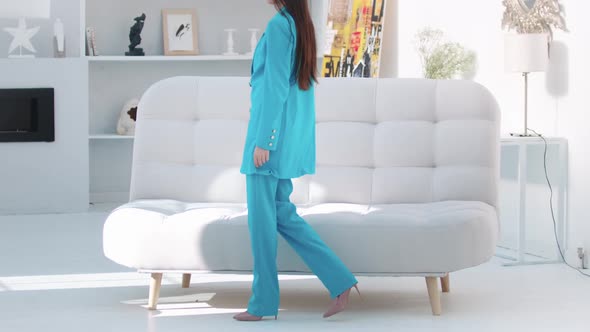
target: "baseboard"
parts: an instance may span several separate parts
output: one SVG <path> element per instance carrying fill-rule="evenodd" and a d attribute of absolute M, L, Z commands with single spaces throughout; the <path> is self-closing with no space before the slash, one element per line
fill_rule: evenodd
<path fill-rule="evenodd" d="M 129 192 L 103 192 L 99 193 L 90 193 L 90 203 L 123 203 L 129 201 Z"/>

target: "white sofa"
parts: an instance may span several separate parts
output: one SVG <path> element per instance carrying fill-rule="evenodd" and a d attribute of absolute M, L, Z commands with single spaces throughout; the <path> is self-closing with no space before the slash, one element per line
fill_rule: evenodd
<path fill-rule="evenodd" d="M 470 81 L 440 81 L 416 79 L 356 79 L 321 79 L 316 89 L 317 145 L 317 172 L 294 180 L 294 191 L 291 198 L 298 206 L 298 211 L 357 276 L 385 275 L 425 277 L 433 313 L 441 313 L 438 277 L 445 293 L 449 288 L 449 273 L 485 263 L 494 253 L 498 235 L 499 131 L 500 114 L 496 101 L 485 88 Z M 156 83 L 146 91 L 140 102 L 134 144 L 130 201 L 111 212 L 104 225 L 103 238 L 104 254 L 113 261 L 152 275 L 148 308 L 156 308 L 163 273 L 183 273 L 183 287 L 189 287 L 191 271 L 251 271 L 252 263 L 247 223 L 245 176 L 239 170 L 249 115 L 249 77 L 174 77 Z M 280 236 L 277 267 L 281 273 L 309 273 L 308 268 Z"/>

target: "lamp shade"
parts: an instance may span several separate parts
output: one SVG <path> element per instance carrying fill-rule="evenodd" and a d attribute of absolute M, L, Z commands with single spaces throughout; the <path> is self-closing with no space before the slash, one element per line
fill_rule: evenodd
<path fill-rule="evenodd" d="M 7 18 L 50 18 L 50 14 L 51 0 L 2 0 L 0 3 L 0 17 Z"/>
<path fill-rule="evenodd" d="M 504 42 L 504 63 L 506 72 L 541 72 L 546 70 L 549 61 L 548 54 L 548 35 L 540 33 L 520 34 L 511 33 L 505 35 Z"/>

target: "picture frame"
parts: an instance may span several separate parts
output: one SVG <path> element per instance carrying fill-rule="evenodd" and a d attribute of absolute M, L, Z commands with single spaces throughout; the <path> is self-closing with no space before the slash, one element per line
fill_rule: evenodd
<path fill-rule="evenodd" d="M 167 56 L 192 55 L 199 55 L 197 22 L 196 13 L 196 9 L 162 9 L 163 25 L 163 34 L 164 54 Z"/>

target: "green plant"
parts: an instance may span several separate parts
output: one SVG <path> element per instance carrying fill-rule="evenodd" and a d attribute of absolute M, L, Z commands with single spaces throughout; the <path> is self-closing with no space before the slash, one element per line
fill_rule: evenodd
<path fill-rule="evenodd" d="M 473 70 L 475 63 L 475 53 L 466 49 L 458 43 L 446 41 L 444 38 L 444 33 L 440 30 L 427 27 L 416 34 L 416 49 L 420 56 L 423 68 L 423 74 L 425 78 L 434 79 L 450 79 L 467 73 Z"/>

